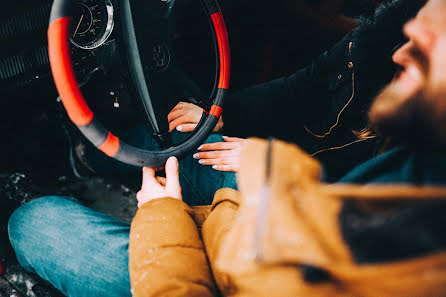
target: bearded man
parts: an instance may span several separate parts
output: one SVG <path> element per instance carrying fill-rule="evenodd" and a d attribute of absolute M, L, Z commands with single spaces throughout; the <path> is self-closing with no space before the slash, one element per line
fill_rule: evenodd
<path fill-rule="evenodd" d="M 401 69 L 389 86 L 384 89 L 371 106 L 369 126 L 386 140 L 382 153 L 351 170 L 335 184 L 321 184 L 322 169 L 316 160 L 295 146 L 278 141 L 249 140 L 243 150 L 238 178 L 239 192 L 232 189 L 221 189 L 215 196 L 212 207 L 193 210 L 182 201 L 176 159 L 169 159 L 166 166 L 167 180 L 156 178 L 153 169 L 145 167 L 142 188 L 137 196 L 139 209 L 130 229 L 128 225 L 82 206 L 72 198 L 44 197 L 23 205 L 11 217 L 9 223 L 10 239 L 22 266 L 39 274 L 68 296 L 130 296 L 129 273 L 134 296 L 361 296 L 365 297 L 388 296 L 414 297 L 446 296 L 446 218 L 446 135 L 446 2 L 442 0 L 429 0 L 417 16 L 403 27 L 409 41 L 395 52 L 393 60 Z M 129 265 L 127 259 L 130 232 Z"/>
<path fill-rule="evenodd" d="M 167 164 L 167 181 L 156 181 L 152 169 L 145 169 L 142 188 L 138 194 L 139 210 L 133 222 L 130 237 L 130 275 L 134 296 L 148 296 L 165 291 L 170 296 L 356 296 L 367 297 L 390 296 L 411 297 L 446 296 L 446 218 L 446 79 L 446 2 L 442 0 L 429 0 L 416 17 L 405 25 L 404 31 L 409 41 L 395 52 L 393 60 L 401 68 L 394 80 L 383 90 L 372 104 L 369 114 L 371 127 L 386 140 L 382 153 L 352 170 L 337 183 L 328 185 L 321 183 L 321 167 L 317 161 L 295 146 L 278 141 L 249 140 L 242 153 L 238 181 L 241 194 L 231 189 L 221 189 L 215 196 L 211 212 L 201 227 L 201 237 L 195 225 L 193 211 L 182 202 L 178 180 L 178 164 L 171 158 Z M 170 213 L 172 219 L 166 222 L 161 219 Z M 174 259 L 188 259 L 186 263 L 176 263 Z"/>

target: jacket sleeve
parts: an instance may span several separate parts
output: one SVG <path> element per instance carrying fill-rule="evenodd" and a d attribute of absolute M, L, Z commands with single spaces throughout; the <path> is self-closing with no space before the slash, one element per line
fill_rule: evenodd
<path fill-rule="evenodd" d="M 229 294 L 230 288 L 231 287 L 230 280 L 226 275 L 219 272 L 216 263 L 222 242 L 227 233 L 231 230 L 234 221 L 238 214 L 238 210 L 241 199 L 241 193 L 233 189 L 226 188 L 218 191 L 215 195 L 212 207 L 212 211 L 203 225 L 202 232 L 203 240 L 213 272 L 215 280 L 219 288 L 223 295 Z"/>
<path fill-rule="evenodd" d="M 284 135 L 295 134 L 296 123 L 302 125 L 315 111 L 324 113 L 323 108 L 328 109 L 330 105 L 326 103 L 329 99 L 330 89 L 332 83 L 331 74 L 333 68 L 344 69 L 345 54 L 351 36 L 348 35 L 329 50 L 320 55 L 312 64 L 304 68 L 297 70 L 294 74 L 259 85 L 247 88 L 229 95 L 225 100 L 223 111 L 224 130 L 225 134 L 247 137 L 253 136 L 262 137 L 273 135 L 277 137 Z M 337 77 L 335 73 L 335 84 Z M 324 100 L 325 104 L 320 103 Z"/>
<path fill-rule="evenodd" d="M 192 216 L 192 210 L 184 202 L 171 198 L 155 199 L 143 205 L 138 211 L 131 225 L 129 252 L 129 266 L 132 291 L 134 297 L 161 296 L 215 296 L 215 289 L 203 245 L 198 231 Z"/>
<path fill-rule="evenodd" d="M 397 0 L 390 1 L 371 15 L 359 19 L 360 26 L 315 59 L 311 65 L 297 70 L 294 74 L 236 92 L 225 99 L 223 111 L 224 133 L 231 135 L 245 137 L 255 136 L 264 138 L 270 136 L 293 141 L 291 137 L 299 133 L 299 129 L 303 130 L 303 126 L 311 123 L 310 130 L 318 134 L 324 134 L 335 123 L 340 112 L 344 107 L 348 106 L 342 119 L 347 130 L 364 128 L 365 112 L 376 95 L 392 78 L 395 72 L 391 57 L 396 46 L 405 41 L 401 28 L 407 20 L 413 17 L 426 1 Z"/>
<path fill-rule="evenodd" d="M 411 181 L 405 185 L 391 173 L 393 184 L 381 184 L 371 185 L 361 178 L 361 185 L 343 184 L 320 184 L 321 168 L 317 161 L 295 146 L 277 141 L 250 140 L 243 150 L 238 180 L 243 199 L 236 200 L 227 194 L 214 200 L 214 209 L 204 226 L 203 236 L 216 280 L 221 290 L 231 296 L 286 296 L 339 297 L 362 296 L 372 297 L 383 296 L 444 296 L 446 263 L 446 244 L 443 240 L 446 187 L 422 186 Z M 385 171 L 404 171 L 416 167 L 405 164 L 409 157 L 400 150 L 377 162 L 372 162 L 355 174 L 369 180 L 375 176 L 382 176 Z M 423 174 L 417 169 L 417 175 L 422 174 L 431 177 L 435 174 L 433 163 L 427 162 L 431 165 Z M 437 158 L 437 168 L 443 168 Z M 419 166 L 424 162 L 415 161 Z M 419 277 L 427 273 L 429 277 Z M 214 238 L 208 239 L 214 233 Z"/>

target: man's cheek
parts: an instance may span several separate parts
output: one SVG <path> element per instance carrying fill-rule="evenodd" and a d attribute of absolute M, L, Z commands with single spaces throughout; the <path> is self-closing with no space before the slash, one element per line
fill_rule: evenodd
<path fill-rule="evenodd" d="M 445 99 L 446 91 L 446 32 L 437 39 L 435 45 L 432 49 L 429 59 L 430 59 L 429 63 L 430 67 L 429 76 L 426 88 L 434 97 L 441 96 Z"/>

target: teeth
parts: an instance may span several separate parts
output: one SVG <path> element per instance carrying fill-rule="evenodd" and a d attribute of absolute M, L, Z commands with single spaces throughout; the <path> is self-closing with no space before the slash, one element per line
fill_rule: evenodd
<path fill-rule="evenodd" d="M 406 70 L 408 74 L 409 74 L 411 78 L 412 76 L 412 79 L 419 81 L 421 80 L 421 74 L 417 68 L 413 66 L 408 66 Z"/>

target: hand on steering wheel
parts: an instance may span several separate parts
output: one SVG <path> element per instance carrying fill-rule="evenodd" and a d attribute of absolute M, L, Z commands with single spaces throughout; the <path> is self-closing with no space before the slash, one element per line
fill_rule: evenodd
<path fill-rule="evenodd" d="M 201 119 L 204 110 L 200 107 L 192 103 L 180 102 L 172 109 L 168 115 L 169 128 L 169 132 L 176 130 L 180 132 L 192 132 L 197 126 Z M 223 125 L 223 121 L 221 116 L 213 131 L 218 132 L 222 131 Z"/>
<path fill-rule="evenodd" d="M 202 0 L 204 10 L 208 16 L 214 36 L 214 46 L 216 53 L 218 74 L 216 78 L 208 110 L 202 113 L 201 119 L 191 135 L 181 143 L 172 145 L 169 141 L 166 102 L 163 92 L 167 92 L 171 98 L 179 87 L 172 87 L 172 82 L 179 81 L 187 82 L 179 77 L 180 70 L 175 65 L 172 53 L 172 30 L 175 26 L 175 15 L 177 0 L 163 1 L 140 1 L 120 0 L 122 35 L 130 73 L 135 88 L 141 101 L 154 134 L 164 148 L 160 151 L 149 151 L 128 145 L 104 127 L 89 107 L 80 91 L 73 68 L 69 43 L 72 21 L 73 0 L 55 0 L 52 7 L 48 35 L 50 61 L 54 80 L 61 99 L 71 119 L 85 136 L 99 149 L 109 156 L 128 164 L 156 168 L 164 166 L 167 159 L 171 156 L 182 158 L 192 153 L 207 138 L 219 121 L 222 111 L 223 100 L 229 86 L 230 59 L 229 52 L 229 43 L 226 28 L 221 11 L 216 0 Z"/>

